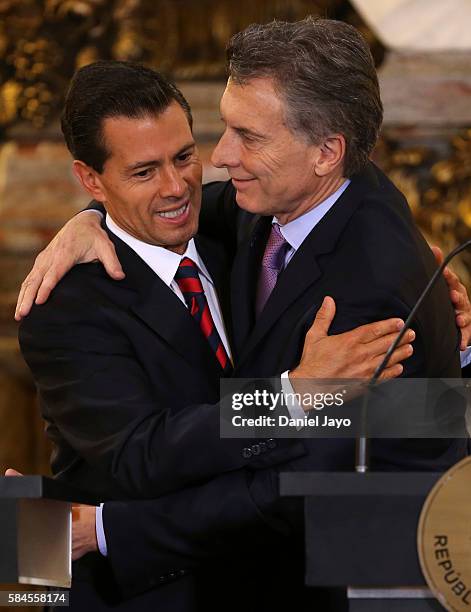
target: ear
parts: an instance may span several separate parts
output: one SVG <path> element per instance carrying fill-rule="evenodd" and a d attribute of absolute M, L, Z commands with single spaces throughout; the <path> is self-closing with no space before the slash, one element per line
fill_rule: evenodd
<path fill-rule="evenodd" d="M 323 140 L 323 141 L 318 147 L 319 152 L 316 161 L 315 172 L 317 176 L 326 176 L 332 174 L 333 171 L 343 167 L 346 150 L 346 144 L 345 137 L 341 134 L 333 134 Z"/>
<path fill-rule="evenodd" d="M 92 197 L 94 199 L 101 202 L 105 202 L 106 198 L 103 191 L 99 175 L 95 170 L 79 160 L 74 160 L 73 165 L 73 172 L 76 177 L 82 186 Z"/>

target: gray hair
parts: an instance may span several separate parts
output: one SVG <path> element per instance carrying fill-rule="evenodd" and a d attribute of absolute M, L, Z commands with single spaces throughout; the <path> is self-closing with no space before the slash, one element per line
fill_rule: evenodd
<path fill-rule="evenodd" d="M 342 133 L 346 140 L 346 151 L 344 163 L 344 173 L 348 178 L 364 167 L 377 140 L 382 120 L 383 111 L 375 66 L 367 43 L 355 28 L 343 22 L 333 20 L 308 17 L 304 20 L 292 23 L 276 20 L 267 24 L 254 24 L 233 36 L 227 45 L 226 54 L 229 75 L 234 82 L 243 84 L 255 78 L 271 77 L 285 102 L 287 126 L 293 131 L 301 134 L 311 143 L 317 144 L 330 134 Z"/>

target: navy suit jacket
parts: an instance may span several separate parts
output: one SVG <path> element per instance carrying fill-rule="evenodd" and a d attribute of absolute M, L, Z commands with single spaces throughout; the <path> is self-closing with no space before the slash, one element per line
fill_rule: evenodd
<path fill-rule="evenodd" d="M 222 241 L 228 257 L 233 259 L 231 287 L 234 350 L 236 358 L 235 377 L 273 377 L 298 365 L 306 334 L 325 295 L 333 296 L 338 308 L 330 333 L 340 333 L 365 323 L 391 317 L 406 317 L 435 269 L 434 257 L 415 225 L 404 197 L 377 167 L 370 163 L 364 171 L 353 177 L 350 186 L 302 244 L 279 279 L 260 318 L 256 322 L 253 308 L 259 265 L 270 228 L 270 220 L 239 211 L 231 183 L 215 183 L 205 186 L 200 231 Z M 115 502 L 105 505 L 104 516 L 110 561 L 118 580 L 128 594 L 158 585 L 166 571 L 190 570 L 197 572 L 206 566 L 206 575 L 211 577 L 206 610 L 217 603 L 237 609 L 248 599 L 242 585 L 258 590 L 260 609 L 270 609 L 270 600 L 276 607 L 284 600 L 304 606 L 299 599 L 303 580 L 302 557 L 302 509 L 296 500 L 278 499 L 278 471 L 283 470 L 352 470 L 354 466 L 354 441 L 346 439 L 305 440 L 306 454 L 280 467 L 250 472 L 235 471 L 160 499 L 137 502 Z M 413 357 L 405 362 L 405 377 L 460 377 L 459 336 L 445 283 L 442 279 L 422 307 L 414 326 L 417 335 Z M 445 470 L 466 454 L 466 440 L 408 440 L 374 440 L 372 447 L 372 469 L 393 470 Z M 230 591 L 230 601 L 217 599 Z"/>
<path fill-rule="evenodd" d="M 205 482 L 222 473 L 247 468 L 247 473 L 297 457 L 305 452 L 302 444 L 277 441 L 264 445 L 265 452 L 258 456 L 245 453 L 247 442 L 243 440 L 221 440 L 219 433 L 219 385 L 222 371 L 211 348 L 186 307 L 137 254 L 113 234 L 109 233 L 126 274 L 124 281 L 112 281 L 98 262 L 77 266 L 60 282 L 46 304 L 34 307 L 20 325 L 19 338 L 22 352 L 37 386 L 48 435 L 54 443 L 52 470 L 55 477 L 93 493 L 100 501 L 151 498 Z M 121 589 L 109 571 L 109 564 L 97 553 L 74 564 L 72 598 L 76 609 L 100 610 L 122 601 Z M 182 577 L 186 572 L 180 567 L 178 572 L 169 571 L 159 574 L 168 587 L 122 604 L 120 609 L 143 609 L 147 602 L 154 608 L 164 606 L 170 592 L 175 603 L 181 599 L 186 610 L 190 591 L 194 590 L 194 577 Z M 223 249 L 208 240 L 197 238 L 197 248 L 214 281 L 230 334 L 227 282 L 228 276 Z M 170 584 L 178 578 L 182 586 L 177 590 Z"/>

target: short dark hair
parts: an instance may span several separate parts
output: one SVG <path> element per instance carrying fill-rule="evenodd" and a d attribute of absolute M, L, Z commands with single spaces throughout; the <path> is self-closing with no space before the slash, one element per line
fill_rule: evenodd
<path fill-rule="evenodd" d="M 254 24 L 232 37 L 226 49 L 229 76 L 237 83 L 241 84 L 257 77 L 271 77 L 285 102 L 287 124 L 293 132 L 299 132 L 310 142 L 316 144 L 331 133 L 342 133 L 346 139 L 347 146 L 344 164 L 344 174 L 349 177 L 364 167 L 377 140 L 382 121 L 383 111 L 375 66 L 367 43 L 355 28 L 343 22 L 333 20 L 308 17 L 301 21 L 291 23 L 277 20 L 264 25 Z"/>
<path fill-rule="evenodd" d="M 129 118 L 138 118 L 149 115 L 161 114 L 174 100 L 183 108 L 192 129 L 192 118 L 190 106 L 178 88 L 170 81 L 157 72 L 137 63 L 121 61 L 97 61 L 78 70 L 72 79 L 66 98 L 65 106 L 62 114 L 61 125 L 67 146 L 73 157 L 80 160 L 101 173 L 110 153 L 107 149 L 102 130 L 104 119 L 121 116 Z"/>

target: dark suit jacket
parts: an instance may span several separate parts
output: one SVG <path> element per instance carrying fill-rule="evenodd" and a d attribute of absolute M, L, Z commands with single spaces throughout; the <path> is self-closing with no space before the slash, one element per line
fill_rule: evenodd
<path fill-rule="evenodd" d="M 243 440 L 221 440 L 219 434 L 219 384 L 221 369 L 209 345 L 185 306 L 143 261 L 117 237 L 110 234 L 126 274 L 126 280 L 117 282 L 110 279 L 100 264 L 88 264 L 75 267 L 61 282 L 45 305 L 33 307 L 31 314 L 21 323 L 19 334 L 21 348 L 37 385 L 48 434 L 54 443 L 52 470 L 56 477 L 94 493 L 101 500 L 153 497 L 205 481 L 214 476 L 240 468 L 257 469 L 304 454 L 303 444 L 273 443 L 265 446 L 265 453 L 252 457 L 243 451 L 247 445 Z M 91 555 L 74 568 L 74 577 L 95 582 L 103 600 L 118 601 L 121 595 L 99 554 Z M 230 322 L 224 281 L 227 277 L 222 249 L 203 239 L 197 241 L 197 247 L 216 285 L 226 320 Z M 89 583 L 82 591 L 88 595 L 81 608 L 100 609 L 99 598 L 92 605 L 94 592 Z M 156 608 L 167 598 L 166 589 L 159 589 L 149 600 Z M 159 574 L 159 581 L 169 583 L 186 572 Z M 82 595 L 72 592 L 76 600 Z M 194 579 L 184 578 L 188 585 Z M 140 600 L 139 610 L 146 604 Z"/>
<path fill-rule="evenodd" d="M 270 218 L 257 218 L 237 209 L 231 183 L 215 183 L 205 186 L 201 230 L 213 237 L 223 236 L 228 257 L 235 256 L 231 281 L 236 377 L 276 376 L 299 363 L 305 335 L 325 295 L 333 296 L 338 308 L 330 333 L 339 333 L 371 321 L 397 316 L 405 318 L 435 269 L 435 259 L 415 225 L 404 197 L 372 163 L 353 178 L 350 186 L 302 244 L 280 278 L 258 322 L 254 317 L 254 298 L 259 265 L 270 228 Z M 214 593 L 231 592 L 231 597 L 220 602 L 213 593 L 212 605 L 243 605 L 244 595 L 237 601 L 233 594 L 245 584 L 255 585 L 262 596 L 252 609 L 271 609 L 285 600 L 293 608 L 304 575 L 295 558 L 302 559 L 303 554 L 290 548 L 302 528 L 302 514 L 296 500 L 278 500 L 277 468 L 253 472 L 247 482 L 238 471 L 216 478 L 206 484 L 153 501 L 105 504 L 104 517 L 110 560 L 117 579 L 130 594 L 157 583 L 159 573 L 167 569 L 194 569 L 229 550 L 234 563 L 222 562 L 212 570 Z M 405 362 L 405 377 L 460 377 L 458 333 L 444 281 L 440 281 L 419 312 L 414 328 L 417 333 L 414 356 Z M 445 470 L 466 454 L 466 440 L 383 440 L 372 443 L 372 469 Z M 354 442 L 346 439 L 305 440 L 308 454 L 283 466 L 283 470 L 352 470 L 354 466 Z M 245 503 L 247 486 L 259 512 L 250 518 Z M 263 522 L 273 530 L 266 540 Z M 265 586 L 268 568 L 270 587 Z"/>

